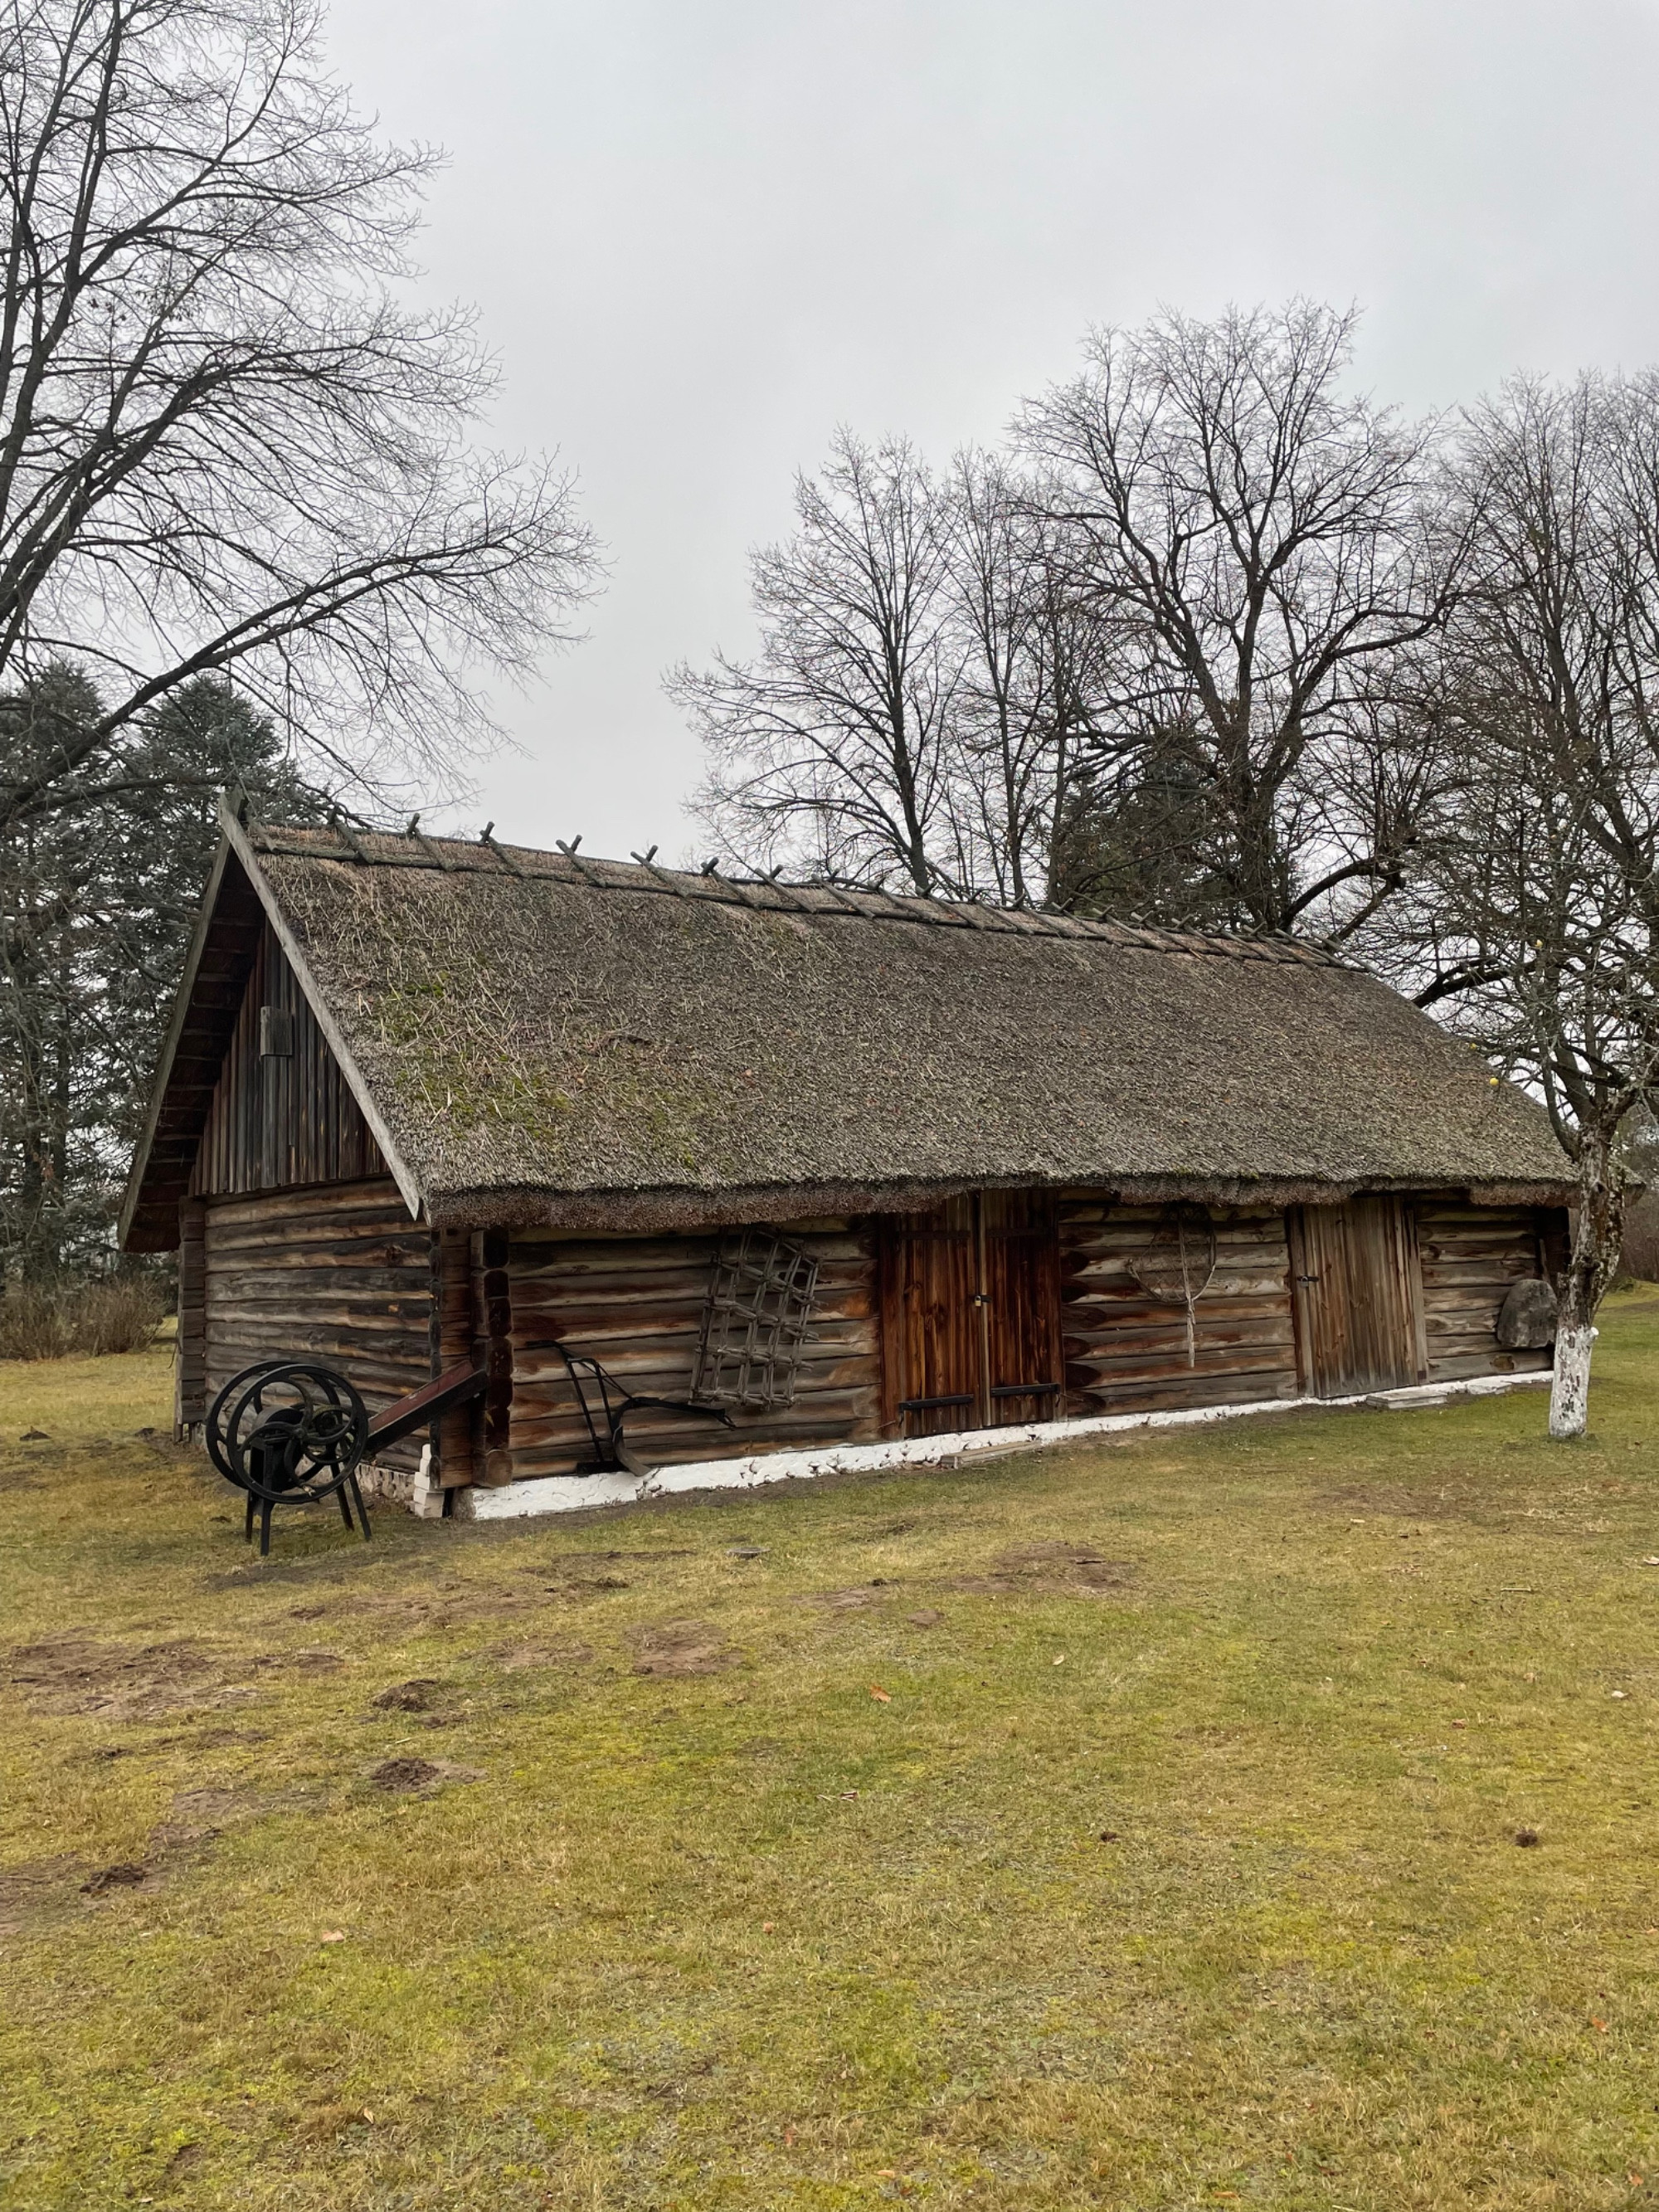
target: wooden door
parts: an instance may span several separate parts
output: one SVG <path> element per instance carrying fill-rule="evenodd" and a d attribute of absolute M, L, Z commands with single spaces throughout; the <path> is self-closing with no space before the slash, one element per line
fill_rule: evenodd
<path fill-rule="evenodd" d="M 979 1206 L 984 1426 L 1054 1419 L 1060 1414 L 1061 1388 L 1057 1224 L 1053 1203 L 1042 1194 L 1016 1191 L 981 1193 Z"/>
<path fill-rule="evenodd" d="M 1291 1212 L 1290 1245 L 1299 1363 L 1303 1389 L 1314 1396 L 1339 1397 L 1414 1384 L 1426 1372 L 1419 1272 L 1413 1219 L 1403 1200 L 1390 1195 L 1359 1197 L 1338 1206 L 1308 1206 Z"/>
<path fill-rule="evenodd" d="M 916 1437 L 1055 1417 L 1060 1393 L 1058 1253 L 1054 1209 L 1040 1194 L 1016 1192 L 966 1195 L 925 1214 L 898 1218 L 890 1224 L 884 1242 L 883 1314 L 886 1426 L 889 1432 Z"/>

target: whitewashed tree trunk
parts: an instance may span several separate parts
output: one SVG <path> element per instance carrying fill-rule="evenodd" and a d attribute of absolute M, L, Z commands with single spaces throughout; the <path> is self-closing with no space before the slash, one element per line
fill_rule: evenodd
<path fill-rule="evenodd" d="M 1586 1433 L 1592 1348 L 1597 1334 L 1593 1317 L 1616 1271 L 1622 1237 L 1625 1198 L 1624 1175 L 1614 1156 L 1617 1117 L 1605 1127 L 1582 1127 L 1577 1159 L 1578 1197 L 1571 1255 L 1565 1278 L 1558 1287 L 1558 1321 L 1548 1431 L 1553 1440 L 1571 1440 Z"/>
<path fill-rule="evenodd" d="M 1598 1332 L 1592 1325 L 1558 1324 L 1549 1413 L 1549 1435 L 1553 1439 L 1562 1440 L 1580 1437 L 1586 1431 L 1592 1346 Z"/>

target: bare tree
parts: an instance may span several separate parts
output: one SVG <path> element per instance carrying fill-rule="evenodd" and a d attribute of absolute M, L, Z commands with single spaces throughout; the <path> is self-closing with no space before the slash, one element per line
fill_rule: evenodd
<path fill-rule="evenodd" d="M 951 816 L 951 716 L 961 664 L 952 626 L 948 516 L 933 477 L 903 441 L 869 447 L 843 431 L 821 477 L 797 478 L 797 536 L 751 556 L 753 599 L 763 635 L 759 658 L 740 664 L 720 654 L 711 670 L 675 669 L 666 685 L 703 740 L 712 764 L 702 801 L 706 817 L 741 858 L 763 866 L 786 859 L 859 879 L 878 879 L 896 868 L 918 893 L 958 886 L 958 851 Z"/>
<path fill-rule="evenodd" d="M 1626 1133 L 1647 1127 L 1659 1083 L 1659 377 L 1581 380 L 1569 390 L 1521 380 L 1468 416 L 1458 471 L 1474 560 L 1464 602 L 1448 640 L 1437 709 L 1466 766 L 1468 799 L 1436 837 L 1420 902 L 1397 918 L 1400 950 L 1419 966 L 1419 1001 L 1436 1006 L 1541 1095 L 1576 1171 L 1578 1197 L 1570 1261 L 1561 1291 L 1550 1432 L 1565 1437 L 1584 1430 L 1595 1312 L 1617 1266 L 1628 1182 Z"/>
<path fill-rule="evenodd" d="M 958 848 L 957 872 L 963 883 L 1013 908 L 1042 904 L 1054 897 L 1059 852 L 1078 813 L 1089 769 L 1092 697 L 1104 682 L 1100 662 L 1110 637 L 1068 586 L 1069 561 L 1042 502 L 1000 457 L 970 452 L 957 455 L 948 485 L 953 625 L 959 636 L 961 674 L 952 699 L 952 821 Z"/>
<path fill-rule="evenodd" d="M 430 155 L 380 146 L 322 69 L 314 0 L 0 0 L 0 690 L 17 692 L 66 657 L 88 670 L 102 704 L 95 718 L 26 760 L 0 763 L 0 830 L 66 803 L 94 803 L 128 777 L 122 742 L 152 704 L 183 682 L 234 667 L 243 693 L 317 751 L 357 773 L 443 772 L 486 724 L 476 684 L 482 672 L 523 672 L 566 625 L 592 573 L 592 547 L 548 464 L 519 465 L 467 442 L 494 380 L 465 313 L 411 313 L 395 297 Z"/>
<path fill-rule="evenodd" d="M 1451 605 L 1455 568 L 1428 526 L 1424 490 L 1430 434 L 1343 392 L 1355 317 L 1301 301 L 1204 324 L 1167 314 L 1139 332 L 1106 331 L 1093 339 L 1087 371 L 1024 410 L 1019 441 L 1051 483 L 1050 513 L 1081 554 L 1074 584 L 1115 633 L 1117 678 L 1095 707 L 1098 738 L 1116 747 L 1166 748 L 1176 732 L 1208 794 L 1213 845 L 1206 872 L 1231 884 L 1237 920 L 1263 929 L 1347 928 L 1368 903 L 1403 880 L 1403 857 L 1418 834 L 1417 791 L 1361 767 L 1385 732 L 1376 707 L 1380 685 L 1400 654 L 1437 629 Z"/>

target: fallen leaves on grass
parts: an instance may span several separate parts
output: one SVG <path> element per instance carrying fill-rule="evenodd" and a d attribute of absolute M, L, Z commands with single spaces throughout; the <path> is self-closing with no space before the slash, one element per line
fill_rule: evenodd
<path fill-rule="evenodd" d="M 869 1694 L 873 1700 L 884 1704 L 891 1703 L 890 1695 L 885 1689 L 876 1684 L 870 1684 L 869 1688 Z"/>
<path fill-rule="evenodd" d="M 1516 1830 L 1513 1840 L 1517 1846 L 1522 1848 L 1537 1848 L 1540 1843 L 1540 1837 L 1535 1829 L 1524 1826 Z"/>

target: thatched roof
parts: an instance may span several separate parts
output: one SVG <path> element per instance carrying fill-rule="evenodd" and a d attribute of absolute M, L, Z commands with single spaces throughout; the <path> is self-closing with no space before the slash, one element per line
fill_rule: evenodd
<path fill-rule="evenodd" d="M 230 825 L 218 900 L 235 921 L 240 874 L 278 930 L 405 1193 L 436 1222 L 528 1220 L 639 1228 L 915 1206 L 965 1186 L 1088 1185 L 1133 1196 L 1295 1201 L 1370 1189 L 1469 1189 L 1496 1200 L 1559 1199 L 1567 1167 L 1541 1111 L 1470 1051 L 1369 974 L 1299 945 L 1196 937 L 866 892 L 742 882 L 490 844 Z M 128 1219 L 153 1215 L 166 1194 L 141 1155 L 129 1200 Z M 173 1114 L 176 1154 L 189 1116 Z"/>

